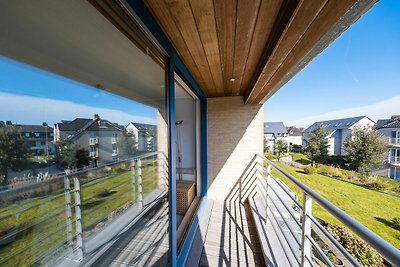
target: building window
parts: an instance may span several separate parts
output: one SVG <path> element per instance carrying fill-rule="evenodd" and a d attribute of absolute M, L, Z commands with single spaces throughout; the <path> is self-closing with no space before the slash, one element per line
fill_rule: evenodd
<path fill-rule="evenodd" d="M 35 137 L 39 137 L 41 135 L 38 133 L 34 133 Z"/>
<path fill-rule="evenodd" d="M 25 133 L 25 137 L 30 137 L 30 134 L 29 133 Z"/>
<path fill-rule="evenodd" d="M 112 136 L 111 142 L 114 143 L 116 143 L 118 140 L 118 134 L 117 133 L 113 133 Z"/>

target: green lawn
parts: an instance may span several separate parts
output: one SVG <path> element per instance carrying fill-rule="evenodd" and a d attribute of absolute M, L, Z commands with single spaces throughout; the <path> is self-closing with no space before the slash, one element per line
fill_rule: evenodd
<path fill-rule="evenodd" d="M 319 174 L 308 175 L 304 173 L 302 169 L 298 169 L 284 164 L 279 164 L 282 168 L 318 193 L 348 214 L 392 244 L 396 247 L 400 249 L 400 231 L 392 228 L 387 223 L 394 217 L 400 217 L 400 198 L 373 191 L 347 182 L 338 180 Z M 313 205 L 313 214 L 318 217 L 330 223 L 339 223 L 338 220 L 329 214 L 314 202 Z M 299 197 L 302 202 L 302 195 L 299 189 L 292 183 L 275 170 L 273 170 L 273 175 L 278 178 L 282 179 Z"/>
<path fill-rule="evenodd" d="M 18 201 L 9 206 L 0 208 L 0 229 L 8 229 L 13 226 L 23 230 L 18 234 L 13 242 L 5 246 L 0 247 L 0 260 L 15 253 L 16 255 L 6 262 L 6 266 L 26 266 L 30 265 L 48 251 L 66 241 L 66 229 L 65 198 L 63 189 L 56 191 L 58 192 L 48 193 L 43 196 L 31 197 L 29 199 Z M 134 189 L 131 171 L 121 171 L 117 173 L 105 175 L 97 177 L 90 177 L 91 181 L 85 182 L 86 178 L 82 177 L 81 184 L 81 202 L 83 231 L 86 236 L 90 234 L 98 223 L 102 222 L 115 216 L 122 209 L 127 207 L 136 201 L 137 195 Z M 156 166 L 143 167 L 143 194 L 144 196 L 157 187 L 158 180 Z M 36 244 L 27 250 L 19 251 L 30 244 Z M 70 198 L 74 201 L 73 193 Z M 17 214 L 17 216 L 8 216 L 12 214 Z M 73 225 L 73 233 L 75 230 L 75 225 Z"/>
<path fill-rule="evenodd" d="M 308 159 L 306 155 L 299 152 L 291 152 L 292 156 L 292 161 L 294 161 L 300 163 L 304 165 L 310 164 L 311 162 L 312 161 Z"/>

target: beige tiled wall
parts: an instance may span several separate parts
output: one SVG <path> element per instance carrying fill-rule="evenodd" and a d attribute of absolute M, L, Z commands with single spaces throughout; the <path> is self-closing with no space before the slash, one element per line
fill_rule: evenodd
<path fill-rule="evenodd" d="M 256 153 L 262 154 L 263 150 L 263 125 L 264 117 L 262 105 L 245 105 L 241 96 L 235 97 L 227 97 L 211 98 L 207 99 L 208 121 L 208 195 L 212 198 L 224 198 L 228 193 L 240 176 L 248 164 Z"/>

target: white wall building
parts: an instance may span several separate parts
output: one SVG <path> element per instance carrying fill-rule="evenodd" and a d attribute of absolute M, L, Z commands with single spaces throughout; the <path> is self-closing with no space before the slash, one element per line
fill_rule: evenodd
<path fill-rule="evenodd" d="M 347 154 L 344 149 L 344 142 L 348 136 L 350 136 L 353 130 L 358 127 L 372 127 L 376 124 L 373 120 L 366 116 L 361 116 L 357 117 L 340 119 L 324 121 L 315 122 L 303 132 L 302 139 L 302 143 L 303 148 L 306 148 L 308 143 L 308 136 L 310 132 L 322 125 L 327 133 L 327 137 L 329 141 L 328 154 L 331 155 L 343 156 Z"/>

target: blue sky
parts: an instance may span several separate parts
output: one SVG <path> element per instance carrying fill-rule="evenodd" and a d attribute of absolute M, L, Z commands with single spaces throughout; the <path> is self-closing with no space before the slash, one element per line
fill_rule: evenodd
<path fill-rule="evenodd" d="M 136 102 L 57 75 L 0 56 L 0 120 L 10 120 L 14 123 L 27 124 L 39 124 L 45 121 L 50 124 L 54 124 L 62 119 L 67 120 L 71 120 L 78 117 L 91 118 L 96 113 L 106 119 L 122 124 L 126 124 L 130 121 L 149 123 L 154 124 L 156 119 L 156 109 Z"/>
<path fill-rule="evenodd" d="M 287 125 L 291 125 L 307 127 L 314 121 L 362 115 L 367 115 L 376 120 L 400 113 L 400 0 L 382 0 L 376 4 L 354 24 L 281 89 L 264 103 L 265 113 L 265 121 L 282 121 Z"/>

